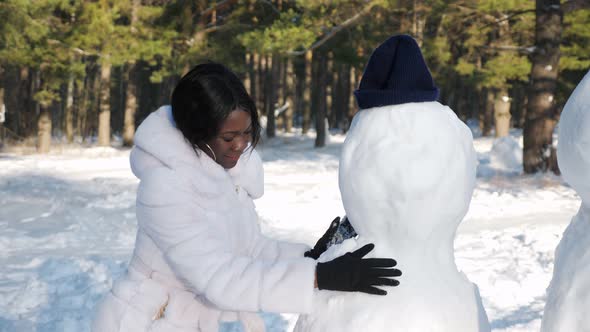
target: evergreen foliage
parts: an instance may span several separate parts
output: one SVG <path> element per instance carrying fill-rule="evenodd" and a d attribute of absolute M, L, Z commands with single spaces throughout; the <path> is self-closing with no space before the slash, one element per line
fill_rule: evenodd
<path fill-rule="evenodd" d="M 489 114 L 492 103 L 488 101 L 500 91 L 514 98 L 511 108 L 513 126 L 523 126 L 528 83 L 532 66 L 532 53 L 535 49 L 535 3 L 531 1 L 502 0 L 195 0 L 160 1 L 156 0 L 5 0 L 0 3 L 0 87 L 8 91 L 1 103 L 7 104 L 7 126 L 17 132 L 20 127 L 33 127 L 35 107 L 51 109 L 54 120 L 60 118 L 67 98 L 66 87 L 73 79 L 75 83 L 74 107 L 79 136 L 92 135 L 96 124 L 98 93 L 96 80 L 103 65 L 113 65 L 110 84 L 112 112 L 122 112 L 126 97 L 124 89 L 132 78 L 137 86 L 139 99 L 138 122 L 167 98 L 177 78 L 198 62 L 210 60 L 225 63 L 253 83 L 248 83 L 263 113 L 285 103 L 286 98 L 291 98 L 295 111 L 288 116 L 297 123 L 309 107 L 314 115 L 320 106 L 332 126 L 345 130 L 354 112 L 350 96 L 368 58 L 374 48 L 393 34 L 407 33 L 417 38 L 441 92 L 441 102 L 450 105 L 462 119 L 478 118 L 483 128 L 491 128 L 494 120 Z M 564 14 L 556 105 L 561 106 L 579 79 L 590 67 L 590 9 L 577 8 Z M 305 69 L 305 53 L 311 51 L 313 66 Z M 63 126 L 61 122 L 52 125 L 53 135 L 60 135 Z M 137 75 L 122 74 L 137 64 Z M 304 102 L 306 88 L 311 90 L 311 102 Z M 25 98 L 28 102 L 16 103 L 17 98 Z M 292 80 L 287 87 L 287 72 Z"/>

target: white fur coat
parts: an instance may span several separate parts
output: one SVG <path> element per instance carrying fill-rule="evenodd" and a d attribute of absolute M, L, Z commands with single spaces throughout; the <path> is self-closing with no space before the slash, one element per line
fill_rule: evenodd
<path fill-rule="evenodd" d="M 256 151 L 244 153 L 234 168 L 225 170 L 204 153 L 196 154 L 174 125 L 170 107 L 164 106 L 149 116 L 139 127 L 135 137 L 135 146 L 131 154 L 131 168 L 140 181 L 137 196 L 137 210 L 138 230 L 134 253 L 127 274 L 114 283 L 112 290 L 98 307 L 93 326 L 93 331 L 218 331 L 218 320 L 242 320 L 246 329 L 254 332 L 264 328 L 257 315 L 251 313 L 259 311 L 307 313 L 311 310 L 316 261 L 302 256 L 308 246 L 271 240 L 261 234 L 253 201 L 263 195 L 263 173 L 261 160 Z"/>

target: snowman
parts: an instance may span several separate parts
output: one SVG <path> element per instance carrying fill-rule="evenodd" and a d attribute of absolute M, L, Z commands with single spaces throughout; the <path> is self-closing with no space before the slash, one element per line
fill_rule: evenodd
<path fill-rule="evenodd" d="M 313 313 L 300 316 L 294 332 L 364 331 L 443 332 L 470 332 L 491 331 L 477 287 L 458 271 L 454 259 L 453 243 L 457 227 L 468 210 L 475 183 L 476 159 L 471 132 L 451 109 L 437 102 L 438 91 L 415 40 L 406 35 L 398 35 L 387 40 L 374 51 L 370 58 L 355 96 L 361 110 L 356 114 L 343 146 L 339 171 L 339 184 L 346 215 L 359 236 L 330 247 L 318 260 L 326 261 L 370 243 L 375 243 L 375 249 L 367 257 L 394 257 L 403 273 L 398 287 L 381 287 L 388 292 L 386 296 L 373 296 L 364 294 L 321 291 L 315 292 Z"/>
<path fill-rule="evenodd" d="M 561 240 L 556 249 L 553 277 L 548 289 L 547 300 L 541 327 L 541 332 L 560 332 L 565 331 L 590 332 L 590 322 L 588 316 L 590 312 L 590 98 L 590 72 L 588 72 L 567 101 L 560 118 L 558 133 L 559 138 L 557 151 L 558 163 L 564 179 L 581 197 L 581 207 L 565 231 Z"/>

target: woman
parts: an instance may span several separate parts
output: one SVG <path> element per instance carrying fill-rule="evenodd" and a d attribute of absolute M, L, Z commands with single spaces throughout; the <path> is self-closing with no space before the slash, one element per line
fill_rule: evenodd
<path fill-rule="evenodd" d="M 140 181 L 137 194 L 137 208 L 138 230 L 134 253 L 126 275 L 117 281 L 98 308 L 93 327 L 93 331 L 196 331 L 217 332 L 219 321 L 241 320 L 246 331 L 259 331 L 265 328 L 256 311 L 305 313 L 310 311 L 314 288 L 384 294 L 377 286 L 395 286 L 400 283 L 390 277 L 401 275 L 393 259 L 362 258 L 373 249 L 370 245 L 329 262 L 318 263 L 314 260 L 324 251 L 338 221 L 334 221 L 328 231 L 311 250 L 305 245 L 271 240 L 261 234 L 253 201 L 263 194 L 263 172 L 260 158 L 254 149 L 259 139 L 260 129 L 256 108 L 237 76 L 220 64 L 208 63 L 196 66 L 180 80 L 172 95 L 171 107 L 163 107 L 149 116 L 138 129 L 131 155 L 131 168 Z"/>

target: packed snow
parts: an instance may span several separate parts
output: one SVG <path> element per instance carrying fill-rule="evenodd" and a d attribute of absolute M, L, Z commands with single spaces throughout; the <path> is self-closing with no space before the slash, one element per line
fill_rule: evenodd
<path fill-rule="evenodd" d="M 43 156 L 12 151 L 0 155 L 0 331 L 89 331 L 94 306 L 116 278 L 124 272 L 133 249 L 136 225 L 134 207 L 137 182 L 129 168 L 129 150 L 114 148 L 80 148 L 66 147 L 55 153 Z M 549 174 L 530 176 L 496 167 L 491 158 L 495 139 L 477 137 L 474 142 L 478 160 L 476 185 L 469 210 L 459 228 L 455 241 L 455 259 L 459 270 L 478 286 L 493 331 L 539 331 L 545 300 L 545 291 L 551 278 L 554 250 L 565 228 L 580 207 L 580 198 L 560 177 Z M 325 148 L 313 149 L 314 135 L 282 134 L 258 147 L 265 169 L 265 195 L 256 202 L 263 232 L 274 237 L 313 244 L 336 215 L 344 215 L 338 184 L 338 164 L 344 135 L 334 134 Z M 270 331 L 292 331 L 298 317 L 294 314 L 263 314 Z M 238 324 L 226 324 L 224 331 L 240 331 Z M 512 138 L 520 143 L 522 134 L 515 131 Z"/>
<path fill-rule="evenodd" d="M 543 318 L 541 332 L 573 331 L 582 332 L 590 332 L 590 322 L 587 317 L 590 312 L 590 157 L 590 102 L 587 97 L 590 93 L 590 73 L 588 73 L 569 98 L 561 115 L 559 131 L 558 160 L 565 181 L 573 187 L 583 200 L 578 212 L 573 218 L 566 230 L 556 250 L 555 267 L 547 298 L 546 313 Z"/>
<path fill-rule="evenodd" d="M 378 332 L 386 331 L 419 332 L 427 331 L 482 332 L 491 330 L 478 290 L 455 265 L 453 244 L 456 230 L 468 210 L 476 179 L 476 158 L 470 131 L 451 109 L 435 101 L 383 106 L 360 111 L 355 117 L 343 147 L 339 167 L 339 185 L 345 210 L 359 237 L 323 255 L 319 260 L 329 260 L 373 242 L 376 247 L 369 257 L 395 257 L 404 274 L 400 277 L 401 287 L 387 288 L 387 296 L 377 298 L 363 294 L 318 291 L 314 299 L 314 312 L 300 317 L 295 332 L 338 332 L 355 331 Z"/>

